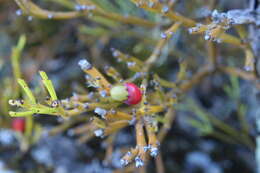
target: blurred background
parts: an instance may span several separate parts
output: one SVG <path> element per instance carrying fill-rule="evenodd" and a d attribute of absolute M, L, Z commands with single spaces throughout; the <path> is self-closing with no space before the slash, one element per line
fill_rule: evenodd
<path fill-rule="evenodd" d="M 116 61 L 109 49 L 115 48 L 129 55 L 133 55 L 143 61 L 148 58 L 160 38 L 160 34 L 168 28 L 172 22 L 161 15 L 141 9 L 129 0 L 91 0 L 107 13 L 116 13 L 122 16 L 134 16 L 158 23 L 156 27 L 149 28 L 134 24 L 128 24 L 93 14 L 64 20 L 54 20 L 51 15 L 46 19 L 42 19 L 23 13 L 14 0 L 0 0 L 0 144 L 0 173 L 95 173 L 120 172 L 141 172 L 137 169 L 130 171 L 121 168 L 119 161 L 122 155 L 122 148 L 134 146 L 135 141 L 132 126 L 116 133 L 115 148 L 109 158 L 105 158 L 107 145 L 106 140 L 95 138 L 86 142 L 79 141 L 78 137 L 73 134 L 72 128 L 77 126 L 81 123 L 72 123 L 71 127 L 57 132 L 53 130 L 68 120 L 53 116 L 37 115 L 27 121 L 34 122 L 30 133 L 21 133 L 20 124 L 25 119 L 14 119 L 9 116 L 8 111 L 15 110 L 8 105 L 8 99 L 21 97 L 20 89 L 16 82 L 17 75 L 26 80 L 36 96 L 40 97 L 44 93 L 40 84 L 39 70 L 45 71 L 54 84 L 58 96 L 63 99 L 72 96 L 74 92 L 81 92 L 85 86 L 84 75 L 78 65 L 79 59 L 86 58 L 104 74 L 104 66 L 113 66 L 125 78 L 132 74 L 122 63 Z M 189 173 L 245 173 L 256 172 L 255 151 L 255 117 L 259 112 L 260 93 L 251 82 L 240 78 L 236 76 L 223 73 L 215 73 L 204 79 L 185 94 L 176 106 L 175 118 L 166 137 L 160 146 L 160 157 L 164 167 L 164 172 Z M 189 79 L 207 62 L 209 46 L 201 35 L 189 35 L 187 27 L 177 30 L 173 38 L 163 47 L 162 52 L 151 71 L 170 81 L 175 81 L 182 62 L 186 63 L 185 80 Z M 182 0 L 174 2 L 174 10 L 187 17 L 203 23 L 209 19 L 214 8 L 223 13 L 229 10 L 247 8 L 249 3 L 247 0 Z M 219 63 L 243 69 L 244 53 L 242 49 L 226 43 L 214 44 Z M 66 11 L 77 10 L 77 2 L 70 0 L 33 0 L 39 7 L 53 11 Z M 146 172 L 158 172 L 153 159 L 147 164 Z M 232 28 L 227 32 L 237 36 L 236 31 Z M 163 4 L 171 1 L 164 0 Z M 246 31 L 249 26 L 245 26 Z"/>

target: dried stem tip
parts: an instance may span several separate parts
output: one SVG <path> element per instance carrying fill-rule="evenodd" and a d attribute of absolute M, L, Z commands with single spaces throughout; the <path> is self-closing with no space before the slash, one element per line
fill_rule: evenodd
<path fill-rule="evenodd" d="M 101 116 L 101 117 L 105 119 L 105 115 L 107 114 L 107 111 L 104 109 L 98 107 L 96 108 L 95 108 L 94 112 Z"/>
<path fill-rule="evenodd" d="M 144 163 L 142 159 L 138 156 L 135 158 L 135 166 L 138 168 L 144 166 Z"/>
<path fill-rule="evenodd" d="M 92 68 L 92 65 L 85 59 L 81 59 L 78 63 L 78 64 L 81 68 L 83 70 L 88 70 Z"/>

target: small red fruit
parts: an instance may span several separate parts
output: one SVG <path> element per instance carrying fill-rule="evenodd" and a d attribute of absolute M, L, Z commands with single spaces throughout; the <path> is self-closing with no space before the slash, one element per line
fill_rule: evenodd
<path fill-rule="evenodd" d="M 123 102 L 129 105 L 133 105 L 137 104 L 141 101 L 142 97 L 142 93 L 139 87 L 132 83 L 126 83 L 123 85 L 115 86 L 110 90 L 110 94 L 112 98 L 113 99 L 119 101 L 125 101 Z"/>
<path fill-rule="evenodd" d="M 15 131 L 23 133 L 25 128 L 25 119 L 23 118 L 13 118 L 12 121 L 12 129 Z"/>
<path fill-rule="evenodd" d="M 125 102 L 126 104 L 131 105 L 137 104 L 141 101 L 142 97 L 142 93 L 138 86 L 134 85 L 136 84 L 130 83 L 125 83 L 126 89 L 127 87 L 128 94 L 128 98 Z"/>

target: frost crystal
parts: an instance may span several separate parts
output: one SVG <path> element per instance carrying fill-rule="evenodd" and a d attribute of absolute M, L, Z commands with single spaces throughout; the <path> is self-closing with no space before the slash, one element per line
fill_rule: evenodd
<path fill-rule="evenodd" d="M 9 102 L 8 100 L 9 105 L 13 106 L 17 105 L 14 103 L 16 103 L 15 100 L 10 99 Z"/>
<path fill-rule="evenodd" d="M 129 150 L 126 154 L 126 155 L 131 156 L 132 154 Z"/>
<path fill-rule="evenodd" d="M 107 92 L 104 90 L 100 91 L 101 98 L 102 97 L 106 97 L 107 96 Z"/>
<path fill-rule="evenodd" d="M 204 37 L 205 40 L 210 40 L 211 36 L 210 38 L 210 35 L 206 34 Z"/>
<path fill-rule="evenodd" d="M 17 16 L 21 16 L 22 14 L 22 10 L 20 9 L 18 10 L 16 10 L 16 14 Z"/>
<path fill-rule="evenodd" d="M 89 108 L 89 103 L 84 103 L 83 106 L 86 110 L 87 109 Z"/>
<path fill-rule="evenodd" d="M 81 9 L 81 5 L 77 4 L 74 6 L 74 7 L 76 11 L 80 11 Z"/>
<path fill-rule="evenodd" d="M 164 13 L 167 13 L 169 11 L 169 7 L 168 6 L 164 6 L 162 9 L 163 14 Z"/>
<path fill-rule="evenodd" d="M 115 115 L 116 114 L 116 110 L 112 109 L 111 108 L 110 113 Z"/>
<path fill-rule="evenodd" d="M 223 41 L 219 38 L 214 40 L 214 41 L 218 43 L 221 43 Z"/>
<path fill-rule="evenodd" d="M 150 152 L 151 150 L 150 154 L 152 157 L 156 157 L 158 154 L 158 148 L 156 147 L 151 147 Z"/>
<path fill-rule="evenodd" d="M 257 23 L 258 20 L 259 22 L 259 14 L 254 14 L 254 12 L 252 10 L 248 9 L 233 9 L 235 10 L 231 10 L 225 13 L 220 13 L 216 10 L 213 11 L 211 15 L 212 19 L 215 23 L 220 23 L 226 21 L 229 23 L 227 24 L 238 24 L 253 23 Z"/>
<path fill-rule="evenodd" d="M 195 27 L 190 28 L 188 30 L 189 34 L 191 34 L 197 31 L 197 28 Z"/>
<path fill-rule="evenodd" d="M 141 72 L 136 72 L 133 77 L 135 79 L 141 78 L 143 75 L 143 73 Z"/>
<path fill-rule="evenodd" d="M 96 108 L 95 108 L 94 112 L 101 116 L 101 117 L 105 119 L 105 114 L 106 116 L 107 111 L 104 109 L 98 107 Z"/>
<path fill-rule="evenodd" d="M 48 14 L 48 18 L 51 19 L 53 18 L 53 14 Z"/>
<path fill-rule="evenodd" d="M 138 156 L 136 157 L 135 158 L 135 166 L 138 168 L 143 166 L 144 164 L 143 160 Z"/>
<path fill-rule="evenodd" d="M 111 48 L 112 53 L 113 57 L 118 57 L 119 55 L 119 53 L 113 48 Z"/>
<path fill-rule="evenodd" d="M 255 17 L 255 15 L 251 12 L 253 11 L 247 10 L 231 10 L 229 11 L 228 11 L 226 15 L 229 20 L 233 20 L 231 21 L 235 24 L 238 24 L 251 23 L 255 22 L 257 17 Z M 258 13 L 258 17 L 259 19 L 259 15 Z"/>
<path fill-rule="evenodd" d="M 98 137 L 103 137 L 104 133 L 103 129 L 98 129 L 94 131 L 95 136 Z"/>
<path fill-rule="evenodd" d="M 92 68 L 92 65 L 85 59 L 81 59 L 78 63 L 78 64 L 81 68 L 83 70 L 88 70 Z"/>
<path fill-rule="evenodd" d="M 219 18 L 220 16 L 220 15 L 217 10 L 214 10 L 211 15 L 212 19 L 215 20 Z"/>
<path fill-rule="evenodd" d="M 94 10 L 96 7 L 93 5 L 88 5 L 90 6 L 86 6 L 86 10 Z"/>
<path fill-rule="evenodd" d="M 128 161 L 124 159 L 120 159 L 120 163 L 123 167 L 124 166 L 128 165 Z"/>
<path fill-rule="evenodd" d="M 32 16 L 28 16 L 27 20 L 30 21 L 32 21 L 33 17 Z"/>
<path fill-rule="evenodd" d="M 166 35 L 163 31 L 160 35 L 162 39 L 166 39 L 167 37 L 167 33 Z"/>
<path fill-rule="evenodd" d="M 130 67 L 132 67 L 136 65 L 136 62 L 127 62 L 127 66 Z"/>
<path fill-rule="evenodd" d="M 87 8 L 87 6 L 85 5 L 81 5 L 80 8 L 80 10 L 86 10 Z"/>
<path fill-rule="evenodd" d="M 88 92 L 90 93 L 86 96 L 90 99 L 92 99 L 94 96 L 94 92 Z"/>
<path fill-rule="evenodd" d="M 146 152 L 152 147 L 149 145 L 147 146 L 145 146 L 143 147 L 145 152 Z"/>
<path fill-rule="evenodd" d="M 92 5 L 87 6 L 89 5 L 84 5 L 76 4 L 74 7 L 76 11 L 90 10 L 94 10 L 96 8 L 94 7 L 96 6 Z"/>
<path fill-rule="evenodd" d="M 253 71 L 253 67 L 251 66 L 244 66 L 245 71 Z"/>
<path fill-rule="evenodd" d="M 136 119 L 134 115 L 132 119 L 128 121 L 130 125 L 135 125 L 137 120 Z"/>

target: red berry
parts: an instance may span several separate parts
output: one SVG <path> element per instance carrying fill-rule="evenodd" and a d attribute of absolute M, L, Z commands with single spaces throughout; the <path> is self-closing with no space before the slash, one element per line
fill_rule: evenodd
<path fill-rule="evenodd" d="M 128 94 L 128 98 L 125 102 L 126 104 L 131 105 L 137 104 L 141 101 L 142 97 L 142 93 L 138 86 L 134 85 L 136 84 L 130 83 L 125 83 L 125 87 L 127 88 Z"/>
<path fill-rule="evenodd" d="M 25 128 L 25 119 L 23 118 L 13 118 L 12 121 L 12 128 L 15 132 L 16 131 L 23 133 Z"/>

